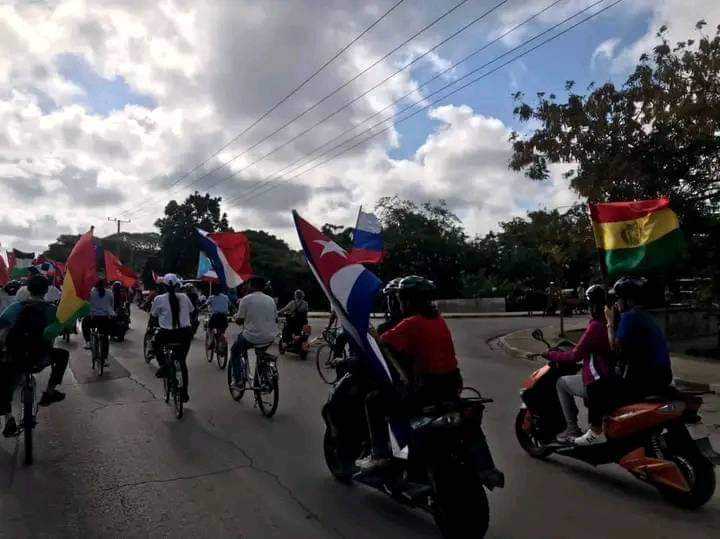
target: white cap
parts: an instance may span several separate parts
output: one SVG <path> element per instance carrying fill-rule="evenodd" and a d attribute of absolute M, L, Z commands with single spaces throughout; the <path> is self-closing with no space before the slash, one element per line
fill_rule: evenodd
<path fill-rule="evenodd" d="M 181 280 L 177 275 L 172 273 L 167 273 L 169 274 L 164 275 L 163 280 L 164 283 L 169 286 L 178 287 L 182 284 Z"/>

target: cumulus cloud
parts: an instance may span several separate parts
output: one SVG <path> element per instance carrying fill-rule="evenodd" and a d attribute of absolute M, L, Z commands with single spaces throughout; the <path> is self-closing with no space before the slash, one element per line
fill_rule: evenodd
<path fill-rule="evenodd" d="M 603 58 L 609 61 L 613 60 L 616 48 L 620 43 L 620 38 L 611 38 L 604 41 L 599 45 L 596 48 L 591 57 L 591 67 L 595 69 L 598 58 Z"/>

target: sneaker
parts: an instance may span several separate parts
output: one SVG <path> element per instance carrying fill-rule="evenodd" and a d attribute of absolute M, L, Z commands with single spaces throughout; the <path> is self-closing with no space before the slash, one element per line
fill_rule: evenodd
<path fill-rule="evenodd" d="M 557 435 L 556 440 L 561 443 L 572 443 L 577 438 L 583 435 L 582 431 L 577 427 L 572 428 L 568 428 L 564 431 Z"/>
<path fill-rule="evenodd" d="M 56 402 L 59 402 L 65 399 L 65 394 L 55 389 L 51 391 L 44 392 L 38 404 L 45 407 L 50 405 Z"/>
<path fill-rule="evenodd" d="M 592 429 L 588 429 L 588 431 L 583 435 L 579 437 L 574 440 L 574 444 L 580 446 L 588 446 L 602 444 L 608 442 L 604 432 L 597 434 L 592 431 Z"/>
<path fill-rule="evenodd" d="M 368 474 L 378 471 L 386 467 L 391 463 L 391 459 L 387 458 L 380 458 L 370 455 L 355 462 L 355 465 L 359 468 L 361 472 Z"/>
<path fill-rule="evenodd" d="M 13 437 L 18 435 L 19 431 L 14 417 L 10 417 L 6 422 L 4 428 L 2 432 L 3 436 L 7 438 Z"/>

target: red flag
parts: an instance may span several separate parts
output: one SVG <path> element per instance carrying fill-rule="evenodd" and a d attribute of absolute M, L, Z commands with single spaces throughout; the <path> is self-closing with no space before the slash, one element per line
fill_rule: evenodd
<path fill-rule="evenodd" d="M 130 268 L 121 264 L 120 260 L 112 253 L 107 248 L 104 252 L 106 275 L 107 282 L 120 281 L 126 288 L 132 288 L 137 283 L 138 279 L 134 271 Z"/>
<path fill-rule="evenodd" d="M 13 251 L 6 251 L 8 260 L 9 271 L 12 272 L 12 271 L 15 267 L 16 263 L 16 259 L 15 254 Z"/>
<path fill-rule="evenodd" d="M 4 286 L 9 280 L 9 271 L 5 261 L 0 253 L 0 286 Z"/>

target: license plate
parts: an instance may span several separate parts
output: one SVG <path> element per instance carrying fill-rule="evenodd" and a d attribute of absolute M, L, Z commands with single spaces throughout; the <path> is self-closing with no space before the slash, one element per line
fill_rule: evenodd
<path fill-rule="evenodd" d="M 709 428 L 705 425 L 701 423 L 697 424 L 693 424 L 687 425 L 688 430 L 692 439 L 697 440 L 709 437 L 710 433 Z"/>

